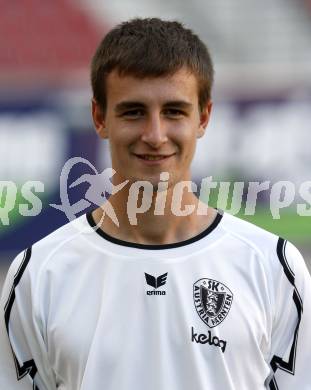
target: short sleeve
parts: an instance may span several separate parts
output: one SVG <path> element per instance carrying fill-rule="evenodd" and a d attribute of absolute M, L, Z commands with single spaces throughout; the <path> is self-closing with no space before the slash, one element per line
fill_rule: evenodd
<path fill-rule="evenodd" d="M 267 388 L 271 390 L 291 390 L 295 389 L 304 390 L 311 390 L 311 278 L 303 258 L 295 246 L 283 239 L 279 239 L 277 246 L 277 259 L 280 271 L 277 279 L 276 294 L 276 303 L 271 340 L 271 354 L 270 359 L 271 375 L 267 384 Z"/>
<path fill-rule="evenodd" d="M 56 389 L 56 386 L 51 368 L 49 366 L 45 344 L 42 335 L 36 316 L 36 311 L 34 305 L 34 299 L 36 292 L 36 287 L 35 278 L 31 273 L 29 265 L 31 261 L 32 249 L 29 248 L 15 258 L 8 272 L 4 285 L 1 297 L 0 306 L 0 388 L 14 390 L 51 390 Z"/>

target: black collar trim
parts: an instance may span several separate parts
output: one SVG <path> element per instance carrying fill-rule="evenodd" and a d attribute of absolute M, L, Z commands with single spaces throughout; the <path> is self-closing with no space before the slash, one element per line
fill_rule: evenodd
<path fill-rule="evenodd" d="M 171 249 L 191 244 L 201 239 L 209 234 L 217 227 L 221 220 L 223 216 L 218 209 L 217 214 L 213 222 L 203 231 L 197 235 L 188 239 L 179 242 L 164 244 L 144 244 L 126 241 L 119 239 L 109 235 L 103 231 L 100 227 L 96 227 L 96 224 L 92 215 L 92 212 L 87 213 L 86 217 L 89 224 L 95 231 L 98 234 L 103 238 L 115 244 L 130 247 L 142 249 L 153 250 Z"/>

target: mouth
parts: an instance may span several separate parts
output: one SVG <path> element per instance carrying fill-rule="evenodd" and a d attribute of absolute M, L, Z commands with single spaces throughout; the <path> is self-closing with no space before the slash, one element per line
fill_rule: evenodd
<path fill-rule="evenodd" d="M 167 155 L 163 155 L 159 154 L 155 155 L 147 154 L 134 154 L 135 156 L 146 163 L 151 164 L 157 164 L 163 162 L 167 160 L 174 155 L 176 154 L 174 152 L 173 154 Z"/>

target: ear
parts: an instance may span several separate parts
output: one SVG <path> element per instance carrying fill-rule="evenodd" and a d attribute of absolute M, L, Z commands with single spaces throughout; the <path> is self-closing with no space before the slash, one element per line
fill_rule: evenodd
<path fill-rule="evenodd" d="M 197 138 L 199 138 L 203 136 L 205 132 L 205 130 L 209 122 L 210 117 L 213 104 L 211 100 L 209 100 L 206 104 L 204 108 L 200 111 L 200 122 L 197 135 Z"/>
<path fill-rule="evenodd" d="M 99 136 L 99 137 L 103 139 L 108 138 L 108 132 L 106 128 L 105 121 L 105 116 L 102 109 L 96 100 L 93 97 L 92 102 L 92 115 L 93 121 L 96 131 Z"/>

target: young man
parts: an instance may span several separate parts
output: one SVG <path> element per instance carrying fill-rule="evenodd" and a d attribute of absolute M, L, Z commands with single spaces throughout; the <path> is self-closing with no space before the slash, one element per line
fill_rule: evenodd
<path fill-rule="evenodd" d="M 190 164 L 195 150 L 196 140 L 203 135 L 209 120 L 212 106 L 210 94 L 213 78 L 212 64 L 207 49 L 197 36 L 177 23 L 152 19 L 138 19 L 118 25 L 102 41 L 92 61 L 92 83 L 94 96 L 92 111 L 95 126 L 100 138 L 108 138 L 114 171 L 113 185 L 126 184 L 108 198 L 120 224 L 115 224 L 104 212 L 104 206 L 66 225 L 20 254 L 12 264 L 3 290 L 0 345 L 0 389 L 129 390 L 212 390 L 311 389 L 311 306 L 311 282 L 303 260 L 293 245 L 246 222 L 203 206 L 187 184 L 190 180 Z M 133 220 L 128 216 L 137 202 L 150 205 Z"/>

